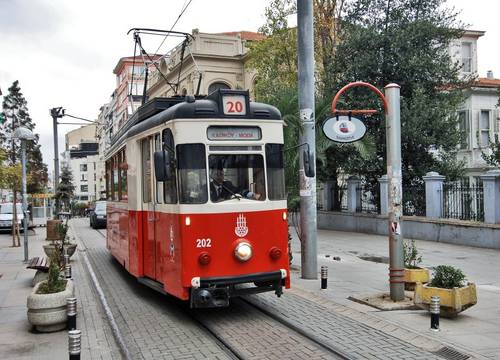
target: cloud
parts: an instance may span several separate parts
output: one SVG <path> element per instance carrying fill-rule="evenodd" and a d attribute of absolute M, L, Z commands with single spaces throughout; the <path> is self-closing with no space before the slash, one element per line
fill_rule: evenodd
<path fill-rule="evenodd" d="M 44 34 L 53 32 L 57 30 L 63 18 L 57 8 L 47 2 L 39 0 L 0 0 L 0 36 L 20 37 L 31 36 L 43 36 Z"/>

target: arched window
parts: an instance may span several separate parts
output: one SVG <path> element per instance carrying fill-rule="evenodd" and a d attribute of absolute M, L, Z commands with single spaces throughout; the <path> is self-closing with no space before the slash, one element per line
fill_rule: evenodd
<path fill-rule="evenodd" d="M 208 89 L 208 94 L 210 94 L 220 89 L 230 89 L 230 86 L 225 83 L 221 82 L 215 82 L 211 84 Z"/>
<path fill-rule="evenodd" d="M 181 92 L 182 97 L 183 96 L 186 96 L 187 94 L 187 89 L 185 88 L 183 88 Z"/>

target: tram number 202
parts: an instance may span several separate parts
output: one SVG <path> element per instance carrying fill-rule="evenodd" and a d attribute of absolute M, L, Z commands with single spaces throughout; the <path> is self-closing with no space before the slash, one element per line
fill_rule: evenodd
<path fill-rule="evenodd" d="M 209 238 L 205 239 L 196 239 L 196 247 L 198 248 L 202 248 L 211 247 L 211 239 Z"/>

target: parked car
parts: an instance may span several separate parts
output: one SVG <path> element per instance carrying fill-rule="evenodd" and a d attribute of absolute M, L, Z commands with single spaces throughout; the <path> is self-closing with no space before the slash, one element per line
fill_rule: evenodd
<path fill-rule="evenodd" d="M 90 226 L 95 229 L 95 228 L 102 227 L 106 227 L 107 220 L 106 217 L 106 201 L 98 201 L 95 203 L 95 207 L 91 213 L 90 218 Z"/>
<path fill-rule="evenodd" d="M 12 226 L 13 218 L 13 203 L 2 203 L 0 206 L 0 230 L 11 230 Z M 23 230 L 23 226 L 24 216 L 22 208 L 22 204 L 18 203 L 16 204 L 17 220 L 21 231 Z M 28 217 L 28 227 L 33 227 L 30 220 Z"/>

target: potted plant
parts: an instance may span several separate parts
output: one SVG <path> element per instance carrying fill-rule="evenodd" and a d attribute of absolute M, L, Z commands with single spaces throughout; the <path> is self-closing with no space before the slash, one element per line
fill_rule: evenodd
<path fill-rule="evenodd" d="M 49 258 L 52 258 L 52 254 L 57 253 L 63 260 L 65 253 L 71 257 L 76 251 L 77 244 L 71 242 L 68 235 L 68 231 L 69 227 L 67 221 L 64 223 L 60 223 L 56 225 L 56 229 L 58 234 L 58 239 L 52 240 L 52 244 L 43 246 L 44 251 Z"/>
<path fill-rule="evenodd" d="M 60 269 L 56 255 L 51 260 L 49 270 L 48 279 L 37 284 L 34 288 L 32 292 L 28 297 L 27 302 L 28 311 L 27 312 L 29 322 L 40 332 L 51 332 L 65 329 L 67 320 L 66 307 L 66 298 L 74 296 L 74 286 L 72 280 L 60 279 Z"/>
<path fill-rule="evenodd" d="M 429 271 L 428 269 L 420 267 L 419 265 L 422 261 L 422 257 L 419 253 L 414 240 L 409 241 L 411 242 L 406 242 L 403 244 L 404 256 L 404 266 L 405 290 L 414 291 L 416 283 L 428 283 L 430 278 Z"/>
<path fill-rule="evenodd" d="M 434 275 L 432 280 L 427 286 L 417 282 L 414 297 L 414 303 L 418 306 L 425 309 L 429 307 L 430 301 L 432 296 L 439 296 L 440 300 L 440 312 L 441 316 L 452 317 L 472 306 L 477 303 L 477 296 L 476 287 L 474 283 L 467 282 L 465 276 L 461 270 L 451 266 L 441 265 L 434 268 Z"/>

